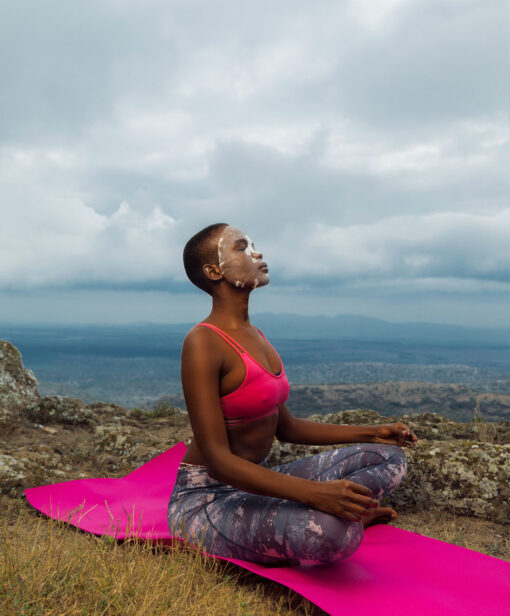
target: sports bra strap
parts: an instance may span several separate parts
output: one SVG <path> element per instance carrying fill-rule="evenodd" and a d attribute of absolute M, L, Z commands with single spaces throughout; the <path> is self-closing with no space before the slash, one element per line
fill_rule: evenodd
<path fill-rule="evenodd" d="M 241 355 L 247 353 L 244 348 L 225 332 L 224 331 L 209 323 L 202 322 L 196 325 L 199 326 L 205 326 L 215 331 L 231 346 Z"/>

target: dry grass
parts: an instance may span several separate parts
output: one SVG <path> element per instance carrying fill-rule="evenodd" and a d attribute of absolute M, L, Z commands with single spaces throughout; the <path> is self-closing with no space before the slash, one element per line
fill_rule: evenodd
<path fill-rule="evenodd" d="M 475 422 L 477 429 L 479 441 L 483 443 L 498 443 L 498 430 L 497 426 L 490 422 L 486 422 L 483 417 L 480 410 L 480 396 L 478 396 L 476 400 L 476 406 L 473 415 L 473 422 Z"/>
<path fill-rule="evenodd" d="M 469 516 L 458 515 L 453 512 L 426 510 L 425 511 L 409 512 L 399 516 L 393 525 L 408 530 L 489 555 L 510 562 L 510 525 L 505 525 Z"/>
<path fill-rule="evenodd" d="M 37 516 L 20 501 L 9 499 L 9 506 L 0 513 L 0 615 L 5 616 L 73 616 L 77 615 L 132 616 L 204 616 L 319 616 L 325 613 L 293 591 L 227 563 L 209 558 L 181 544 L 167 548 L 133 540 L 122 543 L 81 532 L 69 525 Z M 442 512 L 425 511 L 400 515 L 395 525 L 510 561 L 510 526 Z"/>
<path fill-rule="evenodd" d="M 37 516 L 20 506 L 3 513 L 0 528 L 0 613 L 4 616 L 73 616 L 77 615 L 140 616 L 190 616 L 206 614 L 212 616 L 318 616 L 324 613 L 294 592 L 241 570 L 236 566 L 203 556 L 198 551 L 179 545 L 172 547 L 155 546 L 135 540 L 119 543 L 113 540 L 83 533 L 68 525 Z"/>

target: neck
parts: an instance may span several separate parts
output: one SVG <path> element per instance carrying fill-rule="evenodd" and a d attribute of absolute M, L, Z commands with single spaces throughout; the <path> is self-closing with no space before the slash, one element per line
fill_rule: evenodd
<path fill-rule="evenodd" d="M 249 300 L 249 292 L 243 291 L 236 289 L 232 289 L 232 292 L 215 295 L 213 297 L 213 306 L 208 318 L 220 324 L 224 327 L 230 329 L 239 329 L 245 327 L 251 327 L 248 310 Z"/>

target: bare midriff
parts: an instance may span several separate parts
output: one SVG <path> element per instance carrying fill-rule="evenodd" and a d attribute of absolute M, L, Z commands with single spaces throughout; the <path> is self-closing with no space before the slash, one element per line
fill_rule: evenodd
<path fill-rule="evenodd" d="M 275 436 L 278 419 L 278 412 L 272 415 L 250 422 L 227 426 L 226 429 L 231 451 L 233 454 L 257 464 L 263 461 L 270 451 Z M 206 461 L 199 449 L 195 438 L 193 437 L 188 447 L 182 462 L 190 464 L 206 466 Z"/>

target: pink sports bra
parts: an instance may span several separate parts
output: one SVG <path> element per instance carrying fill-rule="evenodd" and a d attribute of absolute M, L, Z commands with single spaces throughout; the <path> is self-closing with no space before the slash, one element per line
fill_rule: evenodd
<path fill-rule="evenodd" d="M 249 422 L 268 416 L 278 412 L 278 407 L 287 400 L 289 392 L 289 384 L 284 371 L 283 364 L 278 354 L 282 367 L 280 372 L 276 375 L 265 368 L 258 362 L 240 345 L 232 338 L 222 330 L 208 323 L 201 322 L 197 326 L 206 326 L 215 331 L 238 352 L 245 366 L 245 377 L 240 386 L 232 392 L 220 397 L 220 403 L 226 424 L 230 425 Z M 260 334 L 267 340 L 260 330 Z"/>

